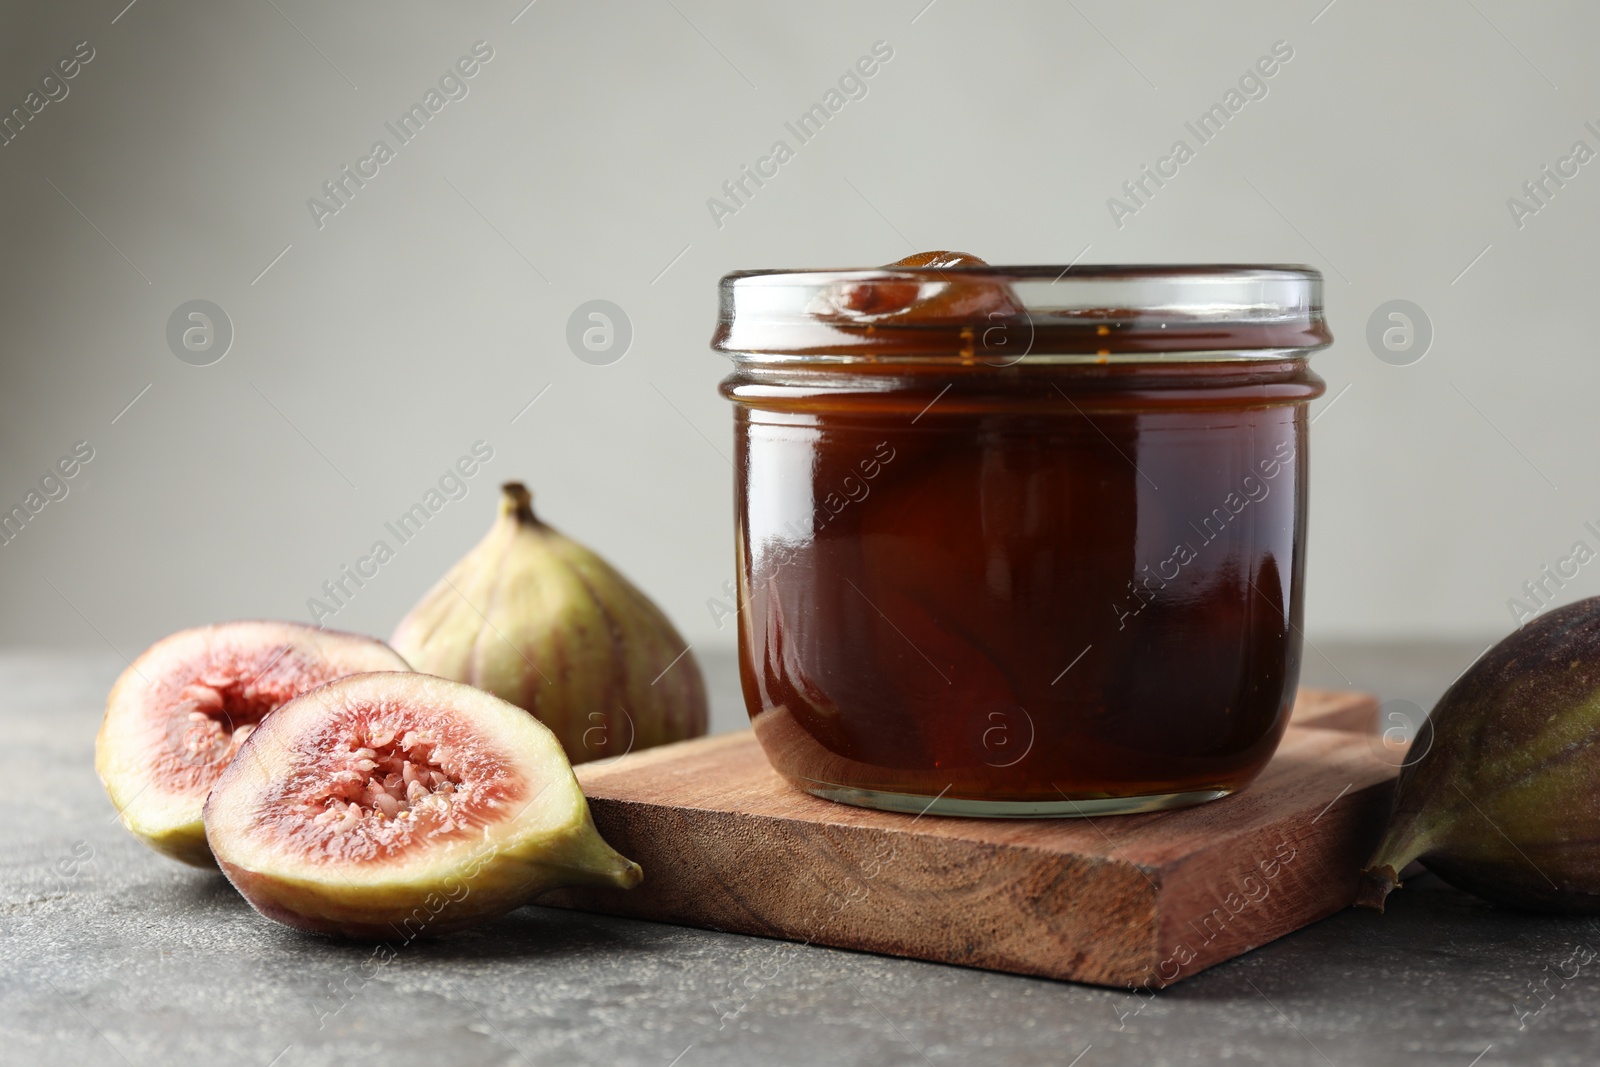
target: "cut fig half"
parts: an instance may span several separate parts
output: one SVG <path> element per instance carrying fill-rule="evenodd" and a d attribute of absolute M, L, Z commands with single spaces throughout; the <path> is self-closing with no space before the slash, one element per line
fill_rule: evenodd
<path fill-rule="evenodd" d="M 239 621 L 185 630 L 162 639 L 139 656 L 118 679 L 110 693 L 96 744 L 96 770 L 125 827 L 156 851 L 197 866 L 215 866 L 205 839 L 201 810 L 209 790 L 253 730 L 270 714 L 302 692 L 346 675 L 381 670 L 407 670 L 405 660 L 378 640 L 294 623 Z"/>
<path fill-rule="evenodd" d="M 567 758 L 553 732 L 521 709 L 472 686 L 417 673 L 374 673 L 345 678 L 304 694 L 278 710 L 254 732 L 214 786 L 204 812 L 210 846 L 226 876 L 261 914 L 300 930 L 361 940 L 405 940 L 457 930 L 509 911 L 556 886 L 591 885 L 630 888 L 643 880 L 640 867 L 611 849 L 599 835 Z"/>

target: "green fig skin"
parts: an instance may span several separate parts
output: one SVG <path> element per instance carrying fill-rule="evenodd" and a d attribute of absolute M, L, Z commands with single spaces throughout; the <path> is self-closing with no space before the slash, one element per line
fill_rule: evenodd
<path fill-rule="evenodd" d="M 1416 859 L 1453 886 L 1496 903 L 1525 910 L 1575 914 L 1600 914 L 1600 596 L 1555 609 L 1524 625 L 1485 653 L 1442 696 L 1430 716 L 1431 748 L 1400 771 L 1388 831 L 1366 868 L 1359 903 L 1381 911 L 1388 892 L 1399 884 L 1398 873 Z"/>
<path fill-rule="evenodd" d="M 708 724 L 707 696 L 702 674 L 689 647 L 659 608 L 605 560 L 536 517 L 526 486 L 513 482 L 504 484 L 497 517 L 486 536 L 443 577 L 401 621 L 392 636 L 393 648 L 410 650 L 413 670 L 473 685 L 527 710 L 552 730 L 574 764 L 704 735 Z"/>

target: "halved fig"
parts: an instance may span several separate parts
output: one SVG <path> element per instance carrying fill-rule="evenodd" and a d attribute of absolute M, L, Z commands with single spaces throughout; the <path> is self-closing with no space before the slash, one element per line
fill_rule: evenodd
<path fill-rule="evenodd" d="M 342 679 L 295 698 L 257 728 L 215 785 L 205 807 L 205 824 L 212 851 L 229 880 L 262 915 L 304 931 L 365 940 L 406 939 L 459 929 L 504 913 L 557 886 L 591 885 L 630 888 L 643 880 L 641 867 L 612 850 L 599 835 L 567 758 L 553 732 L 521 709 L 472 686 L 417 673 L 373 673 Z"/>
<path fill-rule="evenodd" d="M 238 621 L 180 631 L 155 643 L 133 662 L 112 687 L 96 742 L 96 770 L 125 827 L 153 849 L 196 866 L 214 867 L 201 818 L 207 792 L 253 730 L 272 712 L 302 692 L 349 674 L 409 668 L 390 647 L 372 638 L 284 622 Z"/>

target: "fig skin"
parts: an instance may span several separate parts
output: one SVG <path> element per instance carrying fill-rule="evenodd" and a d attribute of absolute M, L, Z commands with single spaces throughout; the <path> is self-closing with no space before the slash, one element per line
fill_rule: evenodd
<path fill-rule="evenodd" d="M 254 732 L 214 787 L 204 809 L 208 837 L 223 873 L 260 914 L 301 931 L 356 940 L 408 940 L 467 928 L 514 909 L 555 886 L 633 887 L 643 880 L 643 869 L 607 846 L 594 826 L 585 798 L 555 736 L 527 712 L 469 685 L 415 673 L 379 672 L 348 677 L 307 692 L 279 709 Z M 444 718 L 456 734 L 431 747 L 433 764 L 455 780 L 452 789 L 416 800 L 395 818 L 369 807 L 348 822 L 317 818 L 331 806 L 327 794 L 362 742 L 350 724 L 375 724 L 408 741 L 437 729 Z"/>
<path fill-rule="evenodd" d="M 202 825 L 202 808 L 208 791 L 238 747 L 233 734 L 301 692 L 345 675 L 378 670 L 407 670 L 406 662 L 378 639 L 287 622 L 244 620 L 187 629 L 167 636 L 149 647 L 120 675 L 110 692 L 95 746 L 95 769 L 125 828 L 153 850 L 195 867 L 215 868 Z M 198 707 L 191 698 L 209 691 L 225 694 L 213 717 L 219 726 L 215 743 L 200 751 L 184 748 L 186 724 Z"/>
<path fill-rule="evenodd" d="M 1487 652 L 1446 691 L 1430 715 L 1431 747 L 1400 773 L 1387 833 L 1365 869 L 1358 903 L 1381 911 L 1388 893 L 1400 884 L 1398 874 L 1415 858 L 1452 885 L 1491 901 L 1523 910 L 1579 914 L 1600 914 L 1600 623 L 1599 596 L 1553 610 L 1521 627 Z"/>
<path fill-rule="evenodd" d="M 487 535 L 428 592 L 397 626 L 390 642 L 416 670 L 477 686 L 530 712 L 554 732 L 573 764 L 704 735 L 708 716 L 706 689 L 698 664 L 669 620 L 648 598 L 598 555 L 542 522 L 533 513 L 529 491 L 518 482 L 505 483 L 497 517 Z"/>

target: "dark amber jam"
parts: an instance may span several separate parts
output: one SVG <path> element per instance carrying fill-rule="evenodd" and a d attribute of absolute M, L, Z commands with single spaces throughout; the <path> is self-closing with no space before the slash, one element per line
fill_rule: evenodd
<path fill-rule="evenodd" d="M 1287 268 L 1074 268 L 1074 282 L 1045 285 L 1049 270 L 970 267 L 885 272 L 733 275 L 723 281 L 723 321 L 715 343 L 739 364 L 722 389 L 736 404 L 740 654 L 743 691 L 758 736 L 774 768 L 805 790 L 847 802 L 934 814 L 1063 815 L 1145 810 L 1198 802 L 1238 790 L 1264 767 L 1284 730 L 1299 670 L 1304 555 L 1307 405 L 1324 388 L 1305 357 L 1326 342 L 1316 272 Z M 1224 304 L 1195 303 L 1196 283 L 1223 274 Z M 1152 306 L 1091 306 L 1099 296 L 1142 297 Z"/>

